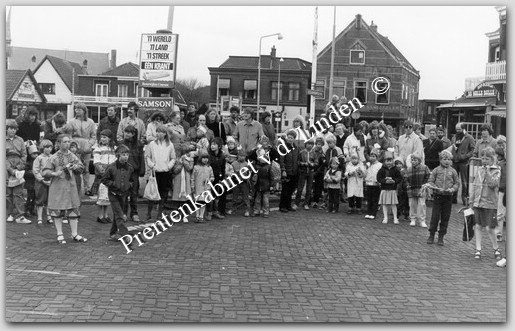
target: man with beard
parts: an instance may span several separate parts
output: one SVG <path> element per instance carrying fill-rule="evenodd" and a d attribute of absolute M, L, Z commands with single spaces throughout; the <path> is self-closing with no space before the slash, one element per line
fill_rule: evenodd
<path fill-rule="evenodd" d="M 239 107 L 233 105 L 230 109 L 230 117 L 224 122 L 225 132 L 227 136 L 233 136 L 236 130 L 236 128 L 240 111 Z"/>
<path fill-rule="evenodd" d="M 438 139 L 442 142 L 443 148 L 444 149 L 446 149 L 451 146 L 451 142 L 444 134 L 444 130 L 441 126 L 437 128 L 437 135 Z"/>
<path fill-rule="evenodd" d="M 436 129 L 432 128 L 429 131 L 429 138 L 424 143 L 425 162 L 429 169 L 432 170 L 437 167 L 440 163 L 439 157 L 439 153 L 444 149 L 441 140 L 437 138 Z"/>
<path fill-rule="evenodd" d="M 453 154 L 453 166 L 460 177 L 462 192 L 462 202 L 465 206 L 468 196 L 469 189 L 468 184 L 469 177 L 468 168 L 468 161 L 473 155 L 475 147 L 475 141 L 473 137 L 465 131 L 465 125 L 459 122 L 456 126 L 456 135 L 452 138 Z M 453 203 L 457 203 L 457 192 L 453 196 Z"/>

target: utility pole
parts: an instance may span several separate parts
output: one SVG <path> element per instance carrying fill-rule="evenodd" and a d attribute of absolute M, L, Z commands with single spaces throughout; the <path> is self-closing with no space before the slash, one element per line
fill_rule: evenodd
<path fill-rule="evenodd" d="M 315 90 L 317 77 L 316 78 L 317 68 L 317 49 L 318 39 L 317 35 L 318 27 L 318 5 L 315 9 L 314 27 L 313 42 L 312 61 L 311 84 L 311 90 Z M 315 110 L 316 100 L 314 95 L 310 95 L 310 116 L 309 114 L 310 125 L 314 125 L 315 121 Z"/>

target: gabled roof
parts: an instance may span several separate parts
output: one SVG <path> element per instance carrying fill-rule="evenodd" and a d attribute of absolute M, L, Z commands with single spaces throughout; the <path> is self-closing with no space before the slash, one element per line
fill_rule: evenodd
<path fill-rule="evenodd" d="M 258 65 L 258 57 L 242 56 L 231 56 L 217 68 L 221 68 L 246 69 L 257 69 Z M 284 62 L 281 62 L 281 70 L 311 70 L 311 63 L 298 58 L 289 58 L 283 57 Z M 274 69 L 278 68 L 278 63 L 281 57 L 275 57 L 273 61 L 270 55 L 261 55 L 261 69 Z"/>
<path fill-rule="evenodd" d="M 87 59 L 87 70 L 89 74 L 99 74 L 109 70 L 109 53 L 83 52 L 79 51 L 61 50 L 34 48 L 11 46 L 11 55 L 9 59 L 9 69 L 20 70 L 25 70 L 30 68 L 36 64 L 31 61 L 34 56 L 37 64 L 47 55 L 51 55 L 52 56 L 81 64 Z"/>
<path fill-rule="evenodd" d="M 132 77 L 139 77 L 139 67 L 138 65 L 131 62 L 127 62 L 111 70 L 105 72 L 101 75 L 109 76 L 113 76 Z"/>
<path fill-rule="evenodd" d="M 76 63 L 52 56 L 47 55 L 40 63 L 33 72 L 37 72 L 38 70 L 47 59 L 51 65 L 52 65 L 60 77 L 64 82 L 70 91 L 73 91 L 73 86 L 78 87 L 79 82 L 78 75 L 86 73 L 79 63 Z"/>
<path fill-rule="evenodd" d="M 387 37 L 383 36 L 368 25 L 359 14 L 361 22 L 361 27 L 368 31 L 372 37 L 374 37 L 378 43 L 382 45 L 385 50 L 401 65 L 405 66 L 408 70 L 412 71 L 418 75 L 418 72 L 404 56 L 394 45 Z M 336 41 L 345 37 L 345 36 L 352 28 L 356 26 L 357 16 L 341 33 L 337 35 L 335 39 Z M 332 43 L 331 41 L 318 55 L 319 58 L 323 54 L 331 49 Z"/>
<path fill-rule="evenodd" d="M 37 92 L 40 96 L 44 102 L 46 102 L 46 98 L 39 87 L 37 82 L 34 76 L 28 68 L 27 70 L 6 70 L 6 100 L 10 100 L 23 82 L 24 78 L 28 75 L 34 86 Z"/>

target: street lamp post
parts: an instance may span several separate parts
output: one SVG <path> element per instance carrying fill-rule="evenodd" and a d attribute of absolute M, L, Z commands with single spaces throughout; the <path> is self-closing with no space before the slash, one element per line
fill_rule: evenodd
<path fill-rule="evenodd" d="M 277 101 L 277 112 L 279 113 L 280 102 L 281 94 L 281 84 L 280 77 L 281 63 L 285 61 L 283 60 L 285 59 L 281 58 L 280 59 L 278 62 L 278 84 Z"/>
<path fill-rule="evenodd" d="M 281 33 L 275 33 L 273 34 L 262 36 L 260 38 L 259 48 L 258 59 L 258 69 L 257 90 L 257 119 L 259 122 L 260 104 L 260 90 L 261 70 L 261 49 L 262 39 L 267 37 L 276 36 L 280 41 L 283 37 Z"/>

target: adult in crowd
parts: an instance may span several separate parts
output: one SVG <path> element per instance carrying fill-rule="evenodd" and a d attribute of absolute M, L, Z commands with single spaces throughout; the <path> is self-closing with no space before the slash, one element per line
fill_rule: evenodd
<path fill-rule="evenodd" d="M 139 108 L 138 103 L 131 101 L 128 105 L 127 113 L 127 117 L 123 118 L 119 123 L 117 131 L 111 131 L 117 133 L 116 137 L 117 141 L 122 141 L 124 138 L 124 132 L 126 127 L 131 126 L 137 129 L 138 135 L 137 140 L 144 144 L 145 142 L 146 128 L 145 124 L 142 119 L 138 118 L 138 114 Z"/>
<path fill-rule="evenodd" d="M 247 153 L 253 150 L 256 146 L 261 136 L 265 135 L 264 134 L 261 124 L 257 121 L 253 119 L 254 114 L 254 110 L 249 107 L 244 109 L 242 116 L 243 120 L 238 123 L 233 137 L 238 141 L 241 146 L 243 151 Z"/>
<path fill-rule="evenodd" d="M 129 216 L 132 221 L 136 222 L 140 222 L 137 206 L 140 185 L 139 181 L 139 177 L 143 177 L 145 174 L 145 159 L 143 149 L 143 145 L 138 138 L 138 130 L 133 126 L 129 125 L 124 130 L 124 141 L 119 141 L 129 148 L 129 154 L 128 163 L 132 166 L 134 170 L 131 175 L 131 179 L 132 183 L 130 191 L 122 208 L 125 215 Z M 130 205 L 130 215 L 128 213 Z"/>
<path fill-rule="evenodd" d="M 459 123 L 455 126 L 456 133 L 452 140 L 453 167 L 457 172 L 460 177 L 462 193 L 462 202 L 465 206 L 469 193 L 469 186 L 468 184 L 469 180 L 468 163 L 474 152 L 475 146 L 475 141 L 473 137 L 465 131 L 465 124 Z M 457 191 L 453 196 L 453 202 L 457 203 Z"/>
<path fill-rule="evenodd" d="M 391 125 L 386 125 L 386 129 L 388 129 L 385 131 L 387 135 L 388 143 L 388 148 L 394 148 L 395 150 L 395 146 L 397 145 L 397 136 L 395 131 Z M 383 124 L 384 126 L 384 123 Z"/>
<path fill-rule="evenodd" d="M 150 122 L 147 126 L 146 133 L 146 141 L 148 144 L 153 141 L 157 138 L 157 127 L 161 125 L 164 125 L 165 121 L 165 116 L 161 111 L 157 110 L 151 115 L 150 119 L 149 117 Z"/>
<path fill-rule="evenodd" d="M 298 115 L 294 117 L 293 122 L 293 129 L 296 133 L 295 145 L 299 148 L 299 151 L 305 148 L 305 141 L 310 137 L 306 129 L 305 120 L 303 116 L 299 115 Z"/>
<path fill-rule="evenodd" d="M 337 123 L 335 127 L 334 135 L 336 138 L 336 146 L 340 148 L 343 152 L 343 147 L 346 139 L 347 139 L 350 134 L 350 132 L 349 131 L 345 132 L 345 125 L 341 123 Z"/>
<path fill-rule="evenodd" d="M 226 119 L 224 123 L 226 135 L 229 136 L 234 136 L 234 135 L 238 121 L 238 116 L 239 118 L 240 111 L 239 107 L 233 105 L 230 109 L 230 118 Z"/>
<path fill-rule="evenodd" d="M 96 126 L 92 119 L 88 118 L 88 110 L 85 104 L 81 103 L 76 103 L 74 109 L 75 113 L 75 117 L 66 124 L 63 132 L 68 134 L 78 143 L 82 156 L 82 161 L 87 170 L 92 156 L 92 147 L 96 142 Z M 85 195 L 92 196 L 89 185 L 89 172 L 84 170 L 83 177 L 83 184 Z"/>
<path fill-rule="evenodd" d="M 44 139 L 50 140 L 54 146 L 54 150 L 57 150 L 56 146 L 56 142 L 58 137 L 62 132 L 64 128 L 66 123 L 66 119 L 64 113 L 58 112 L 42 124 L 44 135 Z"/>
<path fill-rule="evenodd" d="M 440 165 L 440 161 L 439 154 L 442 150 L 444 150 L 442 142 L 437 136 L 436 128 L 431 128 L 429 131 L 429 138 L 423 142 L 424 146 L 424 150 L 425 162 L 429 169 L 432 170 Z"/>
<path fill-rule="evenodd" d="M 184 119 L 189 124 L 190 128 L 195 126 L 197 123 L 197 103 L 195 102 L 191 102 L 188 104 L 187 113 Z"/>
<path fill-rule="evenodd" d="M 195 145 L 192 145 L 187 138 L 184 128 L 181 123 L 180 113 L 173 111 L 170 116 L 170 122 L 164 125 L 168 128 L 168 136 L 170 137 L 170 141 L 174 144 L 175 152 L 177 159 L 190 151 L 195 149 Z"/>
<path fill-rule="evenodd" d="M 444 149 L 446 149 L 450 147 L 452 143 L 451 144 L 451 140 L 446 137 L 445 134 L 443 127 L 439 126 L 436 130 L 438 139 L 442 142 L 443 148 Z"/>
<path fill-rule="evenodd" d="M 264 135 L 268 138 L 272 145 L 275 143 L 276 135 L 275 128 L 273 124 L 272 123 L 272 115 L 270 112 L 266 111 L 262 114 L 262 119 L 263 119 L 261 124 L 263 129 Z"/>
<path fill-rule="evenodd" d="M 383 163 L 384 154 L 388 147 L 388 141 L 385 137 L 384 131 L 381 132 L 379 128 L 379 123 L 376 121 L 371 121 L 369 128 L 369 132 L 367 136 L 365 143 L 365 157 L 367 161 L 369 161 L 370 153 L 375 149 L 376 151 L 377 161 Z"/>
<path fill-rule="evenodd" d="M 422 131 L 422 125 L 419 123 L 414 123 L 413 125 L 413 129 L 416 135 L 417 134 L 419 136 L 422 141 L 423 142 L 428 139 L 425 135 L 423 135 L 421 131 Z"/>
<path fill-rule="evenodd" d="M 216 109 L 212 108 L 206 112 L 206 124 L 208 128 L 212 131 L 213 131 L 214 137 L 219 137 L 222 139 L 224 146 L 226 143 L 226 136 L 225 127 L 222 123 L 217 113 Z"/>
<path fill-rule="evenodd" d="M 493 130 L 492 129 L 490 125 L 486 124 L 485 124 L 480 127 L 481 136 L 480 140 L 476 142 L 473 154 L 474 157 L 479 157 L 481 154 L 482 150 L 489 146 L 493 148 L 495 152 L 495 150 L 497 146 L 497 140 L 492 137 Z"/>
<path fill-rule="evenodd" d="M 367 136 L 369 132 L 369 123 L 365 120 L 363 120 L 358 123 L 361 124 L 362 130 L 362 134 L 365 136 Z"/>
<path fill-rule="evenodd" d="M 185 132 L 188 132 L 190 125 L 185 119 L 187 113 L 187 109 L 185 108 L 180 108 L 179 112 L 180 116 L 180 123 L 183 127 Z"/>
<path fill-rule="evenodd" d="M 418 152 L 422 157 L 421 164 L 425 164 L 424 157 L 424 151 L 423 144 L 421 139 L 414 131 L 414 126 L 412 120 L 406 120 L 404 123 L 405 134 L 401 135 L 398 139 L 395 149 L 395 158 L 399 157 L 404 164 L 406 164 L 407 158 L 411 153 Z"/>
<path fill-rule="evenodd" d="M 117 139 L 117 134 L 115 137 L 113 133 L 117 133 L 120 122 L 120 120 L 117 114 L 119 107 L 114 104 L 109 104 L 107 107 L 107 116 L 103 117 L 100 121 L 97 128 L 97 136 L 96 134 L 97 141 L 100 140 L 100 132 L 106 129 L 110 130 L 113 134 L 114 145 L 116 146 L 118 141 L 122 141 Z"/>
<path fill-rule="evenodd" d="M 342 151 L 345 156 L 347 161 L 351 160 L 350 159 L 350 155 L 354 152 L 358 155 L 360 162 L 366 162 L 364 153 L 365 147 L 365 138 L 362 132 L 363 129 L 361 123 L 356 123 L 353 128 L 353 131 L 345 141 L 343 150 Z"/>
<path fill-rule="evenodd" d="M 17 130 L 17 135 L 22 138 L 25 142 L 29 140 L 35 141 L 37 145 L 39 144 L 41 128 L 41 124 L 38 120 L 39 111 L 33 106 L 29 106 L 26 111 L 23 120 L 19 125 L 18 132 Z"/>
<path fill-rule="evenodd" d="M 206 124 L 206 119 L 205 115 L 199 115 L 196 125 L 190 128 L 187 133 L 187 139 L 188 139 L 193 142 L 198 142 L 202 137 L 198 136 L 198 134 L 199 130 L 203 132 L 204 137 L 208 139 L 206 140 L 210 140 L 215 137 L 213 131 L 208 128 Z"/>
<path fill-rule="evenodd" d="M 24 120 L 26 111 L 27 111 L 28 107 L 27 105 L 23 105 L 21 109 L 19 110 L 19 114 L 15 119 L 15 120 L 18 124 L 19 125 Z"/>

